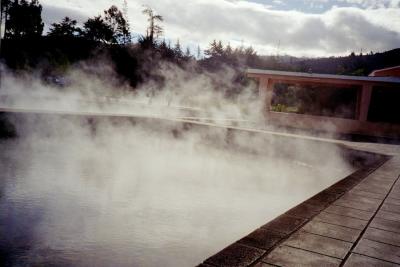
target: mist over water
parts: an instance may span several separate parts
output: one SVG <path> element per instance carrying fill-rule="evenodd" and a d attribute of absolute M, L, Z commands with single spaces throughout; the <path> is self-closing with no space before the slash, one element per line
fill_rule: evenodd
<path fill-rule="evenodd" d="M 237 72 L 228 67 L 213 73 L 208 72 L 198 73 L 191 68 L 185 69 L 163 62 L 157 69 L 156 73 L 163 78 L 163 83 L 149 80 L 134 90 L 121 81 L 110 67 L 108 62 L 101 61 L 96 64 L 83 64 L 65 73 L 60 81 L 62 86 L 46 83 L 33 74 L 13 74 L 3 70 L 2 85 L 0 92 L 0 109 L 9 109 L 27 111 L 74 113 L 92 113 L 107 115 L 120 115 L 190 119 L 194 118 L 217 122 L 230 121 L 234 120 L 238 122 L 259 122 L 261 118 L 262 101 L 258 96 L 256 84 L 252 83 L 233 93 L 238 85 L 234 85 Z"/>
<path fill-rule="evenodd" d="M 196 128 L 187 130 L 178 123 L 165 123 L 157 120 L 145 123 L 111 122 L 106 119 L 96 125 L 95 135 L 92 128 L 82 125 L 84 120 L 59 117 L 40 117 L 22 122 L 20 130 L 30 133 L 16 140 L 2 141 L 1 146 L 2 197 L 0 201 L 1 249 L 11 253 L 12 262 L 16 264 L 51 264 L 83 266 L 192 266 L 309 197 L 320 191 L 351 172 L 350 168 L 337 157 L 335 147 L 323 147 L 292 143 L 289 151 L 294 155 L 287 157 L 285 149 L 264 137 L 235 134 L 227 146 L 225 129 Z M 311 153 L 325 153 L 322 162 L 315 156 L 297 156 L 307 146 Z M 180 133 L 177 139 L 176 130 Z"/>
<path fill-rule="evenodd" d="M 1 107 L 76 114 L 70 115 L 6 114 L 7 118 L 15 127 L 17 138 L 0 140 L 0 254 L 10 266 L 38 265 L 73 266 L 193 266 L 299 203 L 354 171 L 340 155 L 340 149 L 334 146 L 223 128 L 182 123 L 173 119 L 189 116 L 205 116 L 209 118 L 242 118 L 258 121 L 260 101 L 248 89 L 234 99 L 227 99 L 223 93 L 213 90 L 209 77 L 191 75 L 179 70 L 166 69 L 164 75 L 167 80 L 164 90 L 153 92 L 151 83 L 146 84 L 147 90 L 132 93 L 106 82 L 107 79 L 93 78 L 75 72 L 70 75 L 72 84 L 65 88 L 52 88 L 31 77 L 22 78 L 10 75 L 3 80 Z M 142 119 L 155 114 L 166 119 Z M 109 117 L 110 114 L 123 114 L 135 117 Z M 95 111 L 97 116 L 75 115 Z"/>

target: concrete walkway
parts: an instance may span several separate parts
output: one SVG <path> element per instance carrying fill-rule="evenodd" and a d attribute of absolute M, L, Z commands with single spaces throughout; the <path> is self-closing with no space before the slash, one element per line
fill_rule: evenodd
<path fill-rule="evenodd" d="M 382 160 L 374 166 L 357 172 L 340 182 L 294 208 L 208 259 L 201 266 L 255 266 L 259 267 L 276 266 L 400 266 L 400 155 L 398 146 L 342 142 L 353 148 L 392 155 L 390 159 Z"/>
<path fill-rule="evenodd" d="M 400 266 L 400 182 L 398 178 L 400 171 L 400 159 L 396 157 L 390 160 L 367 177 L 363 181 L 324 210 L 279 246 L 262 259 L 256 266 L 297 266 L 301 265 L 318 266 Z"/>

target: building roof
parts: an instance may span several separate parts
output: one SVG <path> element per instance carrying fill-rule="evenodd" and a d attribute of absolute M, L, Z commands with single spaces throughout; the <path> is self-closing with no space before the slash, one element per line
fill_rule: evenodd
<path fill-rule="evenodd" d="M 246 73 L 251 77 L 267 76 L 267 77 L 280 79 L 289 78 L 292 80 L 295 78 L 299 78 L 301 80 L 319 81 L 323 82 L 326 80 L 333 80 L 345 82 L 346 81 L 352 83 L 356 82 L 379 83 L 400 84 L 400 77 L 385 77 L 363 76 L 336 75 L 328 74 L 306 73 L 299 72 L 277 71 L 271 70 L 251 69 L 247 69 Z"/>
<path fill-rule="evenodd" d="M 369 76 L 382 77 L 389 77 L 387 76 L 394 77 L 400 77 L 400 66 L 396 66 L 392 67 L 383 69 L 374 70 Z"/>

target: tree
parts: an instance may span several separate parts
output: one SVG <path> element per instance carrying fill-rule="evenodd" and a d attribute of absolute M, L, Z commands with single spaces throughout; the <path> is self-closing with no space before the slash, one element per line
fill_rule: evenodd
<path fill-rule="evenodd" d="M 193 60 L 196 58 L 192 55 L 191 48 L 190 50 L 189 46 L 187 46 L 183 57 L 185 59 L 183 60 L 189 61 Z"/>
<path fill-rule="evenodd" d="M 143 14 L 147 15 L 148 17 L 149 26 L 148 26 L 146 35 L 151 43 L 154 44 L 154 39 L 159 37 L 163 32 L 163 27 L 156 23 L 158 22 L 162 22 L 163 21 L 163 17 L 160 15 L 154 13 L 153 9 L 149 8 L 151 7 L 147 7 L 143 10 Z"/>
<path fill-rule="evenodd" d="M 84 23 L 84 36 L 90 40 L 99 41 L 104 43 L 119 44 L 126 44 L 131 42 L 131 36 L 129 30 L 129 25 L 123 14 L 117 7 L 113 5 L 108 10 L 104 10 L 103 16 L 97 16 L 88 20 L 88 21 Z"/>
<path fill-rule="evenodd" d="M 247 66 L 256 67 L 258 62 L 259 56 L 258 58 L 257 53 L 251 46 L 247 48 L 244 51 L 246 62 L 246 64 Z"/>
<path fill-rule="evenodd" d="M 122 10 L 124 18 L 128 21 L 128 5 L 127 0 L 124 0 Z"/>
<path fill-rule="evenodd" d="M 192 58 L 192 55 L 189 47 L 186 48 L 185 57 L 189 59 Z"/>
<path fill-rule="evenodd" d="M 233 50 L 229 42 L 228 45 L 226 47 L 224 52 L 225 56 L 230 57 L 232 56 L 233 52 Z"/>
<path fill-rule="evenodd" d="M 77 25 L 77 21 L 76 20 L 72 20 L 68 17 L 66 17 L 59 23 L 53 23 L 49 31 L 49 36 L 60 37 L 73 37 L 80 34 L 82 31 L 79 27 L 75 26 Z"/>
<path fill-rule="evenodd" d="M 115 42 L 112 28 L 107 24 L 101 16 L 98 16 L 93 18 L 87 19 L 89 20 L 84 23 L 84 35 L 87 39 L 95 41 L 99 41 L 105 43 L 113 43 Z"/>
<path fill-rule="evenodd" d="M 122 44 L 126 44 L 131 42 L 131 35 L 129 29 L 129 25 L 123 14 L 117 7 L 113 5 L 109 9 L 104 11 L 104 20 L 109 26 L 112 29 L 113 33 L 113 38 L 116 43 Z"/>
<path fill-rule="evenodd" d="M 1 1 L 0 12 L 0 24 L 1 26 L 3 25 L 3 21 L 7 21 L 8 19 L 8 12 L 12 2 L 9 0 L 0 0 Z M 1 33 L 2 27 L 0 27 L 0 38 L 2 35 Z M 4 26 L 6 29 L 6 22 Z"/>
<path fill-rule="evenodd" d="M 29 2 L 26 0 L 14 0 L 14 3 L 12 1 L 7 9 L 6 22 L 5 35 L 5 39 L 17 38 L 27 38 L 38 37 L 42 35 L 44 24 L 41 17 L 42 7 L 37 0 L 32 0 Z"/>
<path fill-rule="evenodd" d="M 197 47 L 197 59 L 199 60 L 201 57 L 201 49 L 199 44 Z"/>
<path fill-rule="evenodd" d="M 170 43 L 167 44 L 166 40 L 164 38 L 163 42 L 162 40 L 158 46 L 157 44 L 157 49 L 163 58 L 170 59 L 168 60 L 173 60 L 175 57 L 175 52 L 173 48 L 172 50 Z"/>
<path fill-rule="evenodd" d="M 178 38 L 176 45 L 175 43 L 174 52 L 176 58 L 179 59 L 183 57 L 183 51 L 182 51 L 179 39 Z"/>
<path fill-rule="evenodd" d="M 223 46 L 222 41 L 218 41 L 214 40 L 213 41 L 210 45 L 210 47 L 206 50 L 204 52 L 207 56 L 212 57 L 220 57 L 224 55 L 224 50 Z"/>
<path fill-rule="evenodd" d="M 4 29 L 7 29 L 7 23 L 6 23 L 8 19 L 8 12 L 11 5 L 11 1 L 9 0 L 0 0 L 1 1 L 0 4 L 0 57 L 1 55 L 1 43 L 3 35 L 2 27 L 3 25 L 3 20 L 4 22 Z"/>

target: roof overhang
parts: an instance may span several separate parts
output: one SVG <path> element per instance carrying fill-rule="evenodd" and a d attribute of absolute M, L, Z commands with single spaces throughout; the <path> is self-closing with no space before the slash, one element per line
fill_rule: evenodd
<path fill-rule="evenodd" d="M 277 71 L 271 70 L 251 69 L 247 69 L 246 73 L 248 77 L 255 78 L 264 78 L 282 81 L 306 82 L 317 83 L 341 84 L 354 85 L 366 85 L 364 84 L 379 85 L 400 86 L 400 77 L 382 77 L 360 76 L 337 75 L 327 74 L 323 74 L 307 73 L 297 72 Z"/>

